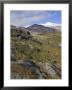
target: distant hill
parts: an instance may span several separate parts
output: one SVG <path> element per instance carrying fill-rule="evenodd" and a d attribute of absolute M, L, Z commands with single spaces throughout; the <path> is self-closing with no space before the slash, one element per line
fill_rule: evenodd
<path fill-rule="evenodd" d="M 28 31 L 40 33 L 53 32 L 61 31 L 61 26 L 51 26 L 47 27 L 42 25 L 34 24 L 26 28 L 24 27 L 17 27 L 13 25 L 11 25 L 11 29 L 14 29 L 24 31 Z"/>
<path fill-rule="evenodd" d="M 16 26 L 12 25 L 9 27 L 12 29 L 16 29 Z"/>
<path fill-rule="evenodd" d="M 42 33 L 43 31 L 43 33 L 46 32 L 55 32 L 57 30 L 50 27 L 46 27 L 42 25 L 35 24 L 31 26 L 30 26 L 27 28 L 26 29 L 30 30 L 30 31 Z"/>
<path fill-rule="evenodd" d="M 61 24 L 51 23 L 52 22 L 48 22 L 44 24 L 40 24 L 46 27 L 50 27 L 51 28 L 56 29 L 56 31 L 60 32 L 61 30 Z"/>
<path fill-rule="evenodd" d="M 61 32 L 61 26 L 48 26 L 54 29 L 57 29 L 55 30 Z"/>
<path fill-rule="evenodd" d="M 29 31 L 24 27 L 17 27 L 13 25 L 10 26 L 12 30 L 13 29 L 24 31 Z"/>

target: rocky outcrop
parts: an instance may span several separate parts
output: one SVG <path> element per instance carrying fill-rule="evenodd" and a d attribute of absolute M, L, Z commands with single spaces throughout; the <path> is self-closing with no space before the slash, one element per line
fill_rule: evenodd
<path fill-rule="evenodd" d="M 52 65 L 53 64 L 47 63 L 38 62 L 34 62 L 31 60 L 27 60 L 25 61 L 21 60 L 17 62 L 11 62 L 11 79 L 56 79 L 61 77 L 61 76 L 57 74 L 56 70 L 55 69 L 57 68 L 53 68 Z"/>

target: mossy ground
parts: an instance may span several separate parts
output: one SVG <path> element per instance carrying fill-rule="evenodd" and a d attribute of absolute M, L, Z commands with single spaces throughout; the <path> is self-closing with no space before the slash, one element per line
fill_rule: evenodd
<path fill-rule="evenodd" d="M 36 62 L 40 61 L 43 62 L 50 62 L 55 61 L 61 65 L 61 47 L 60 49 L 59 45 L 61 42 L 61 33 L 59 32 L 49 32 L 45 34 L 42 34 L 32 33 L 33 39 L 29 39 L 25 40 L 26 39 L 19 40 L 18 37 L 11 35 L 11 50 L 14 55 L 15 60 L 23 60 L 21 59 L 25 60 L 28 59 L 26 60 L 30 59 Z M 38 43 L 32 40 L 35 39 L 42 43 L 43 44 Z M 15 36 L 15 33 L 14 34 Z"/>

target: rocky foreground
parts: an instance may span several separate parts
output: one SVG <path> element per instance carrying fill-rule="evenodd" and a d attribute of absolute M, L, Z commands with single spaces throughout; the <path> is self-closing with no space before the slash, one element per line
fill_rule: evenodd
<path fill-rule="evenodd" d="M 11 79 L 60 79 L 61 77 L 61 73 L 60 66 L 55 63 L 51 64 L 52 63 L 48 63 L 44 62 L 46 63 L 38 62 L 34 62 L 30 60 L 23 61 L 21 60 L 17 62 L 13 61 L 11 63 Z"/>

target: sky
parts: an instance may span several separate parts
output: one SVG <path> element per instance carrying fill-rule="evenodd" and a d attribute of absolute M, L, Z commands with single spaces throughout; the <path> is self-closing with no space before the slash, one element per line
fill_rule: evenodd
<path fill-rule="evenodd" d="M 27 10 L 22 11 L 24 10 L 21 11 L 17 10 L 15 11 L 16 10 L 10 12 L 10 24 L 13 25 L 17 26 L 18 27 L 27 27 L 34 24 L 45 25 L 45 26 L 50 25 L 55 25 L 53 24 L 57 25 L 61 25 L 61 11 L 56 11 L 58 10 L 54 11 L 53 9 L 53 11 L 49 10 L 51 11 L 47 10 L 46 11 L 44 10 L 45 11 L 41 10 L 33 10 L 35 11 L 31 10 L 27 11 L 29 10 L 25 11 Z"/>

